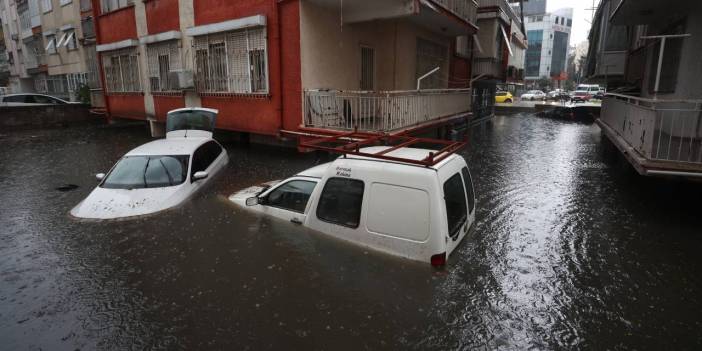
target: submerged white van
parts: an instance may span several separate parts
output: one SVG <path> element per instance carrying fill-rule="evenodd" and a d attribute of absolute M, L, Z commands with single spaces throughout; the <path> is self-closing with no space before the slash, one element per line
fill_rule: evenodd
<path fill-rule="evenodd" d="M 444 265 L 450 255 L 466 235 L 475 220 L 476 201 L 470 172 L 465 161 L 460 155 L 452 154 L 429 167 L 389 159 L 422 160 L 432 157 L 436 150 L 413 148 L 391 148 L 385 145 L 361 148 L 359 154 L 382 154 L 385 159 L 349 154 L 338 158 L 334 161 L 311 168 L 285 180 L 245 189 L 230 196 L 232 202 L 248 209 L 295 223 L 335 237 L 391 254 L 436 265 Z"/>

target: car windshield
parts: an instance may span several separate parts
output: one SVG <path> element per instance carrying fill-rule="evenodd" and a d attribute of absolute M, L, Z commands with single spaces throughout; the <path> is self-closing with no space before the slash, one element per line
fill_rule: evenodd
<path fill-rule="evenodd" d="M 178 185 L 184 182 L 187 177 L 189 155 L 155 155 L 153 156 L 126 156 L 119 161 L 100 186 L 104 188 L 117 189 L 156 188 Z"/>
<path fill-rule="evenodd" d="M 533 90 L 528 92 L 531 94 L 539 94 L 542 92 L 537 90 Z"/>

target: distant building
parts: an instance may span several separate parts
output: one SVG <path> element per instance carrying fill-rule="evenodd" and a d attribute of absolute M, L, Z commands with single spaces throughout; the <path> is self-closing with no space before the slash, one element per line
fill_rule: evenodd
<path fill-rule="evenodd" d="M 543 77 L 549 77 L 552 81 L 551 87 L 560 87 L 562 81 L 566 80 L 566 66 L 570 35 L 572 27 L 573 8 L 565 8 L 557 10 L 552 13 L 547 13 L 532 15 L 525 17 L 525 24 L 527 32 L 528 46 L 525 63 L 525 79 L 529 82 L 534 82 Z"/>
<path fill-rule="evenodd" d="M 83 84 L 98 86 L 94 33 L 92 22 L 92 13 L 91 0 L 0 0 L 0 21 L 2 22 L 9 70 L 9 82 L 12 92 L 39 92 L 75 100 L 79 87 Z"/>
<path fill-rule="evenodd" d="M 698 0 L 660 1 L 602 0 L 595 16 L 586 65 L 589 81 L 609 83 L 608 95 L 604 98 L 600 117 L 597 121 L 605 135 L 612 141 L 639 173 L 643 175 L 702 179 L 702 78 L 702 66 L 699 61 L 702 55 L 702 3 Z"/>
<path fill-rule="evenodd" d="M 9 82 L 9 68 L 10 68 L 7 55 L 4 34 L 4 28 L 1 16 L 0 17 L 0 87 L 6 86 Z"/>

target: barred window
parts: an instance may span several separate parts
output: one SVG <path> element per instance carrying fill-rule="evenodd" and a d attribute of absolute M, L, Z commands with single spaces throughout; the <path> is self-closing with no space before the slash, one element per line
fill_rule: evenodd
<path fill-rule="evenodd" d="M 130 48 L 103 53 L 103 64 L 107 89 L 108 92 L 141 92 L 142 90 L 140 82 L 139 73 L 138 58 L 136 48 Z"/>
<path fill-rule="evenodd" d="M 179 46 L 176 40 L 169 41 L 152 44 L 147 45 L 147 53 L 150 90 L 154 92 L 158 92 L 171 91 L 169 79 L 169 72 L 181 70 L 181 59 Z"/>
<path fill-rule="evenodd" d="M 265 28 L 256 28 L 229 32 L 213 35 L 195 37 L 194 44 L 197 88 L 199 92 L 248 93 L 268 93 L 267 53 Z"/>
<path fill-rule="evenodd" d="M 101 13 L 105 13 L 129 6 L 133 4 L 133 0 L 101 0 Z"/>

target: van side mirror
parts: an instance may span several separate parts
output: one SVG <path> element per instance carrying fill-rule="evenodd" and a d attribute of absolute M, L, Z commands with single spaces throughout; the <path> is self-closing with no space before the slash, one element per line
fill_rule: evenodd
<path fill-rule="evenodd" d="M 105 173 L 99 173 L 95 175 L 95 176 L 98 181 L 102 181 L 104 179 L 105 175 Z"/>
<path fill-rule="evenodd" d="M 259 198 L 255 196 L 254 197 L 250 197 L 246 199 L 246 206 L 254 206 L 259 204 Z"/>
<path fill-rule="evenodd" d="M 193 181 L 195 181 L 207 178 L 208 176 L 208 172 L 204 171 L 197 171 L 193 176 Z"/>

